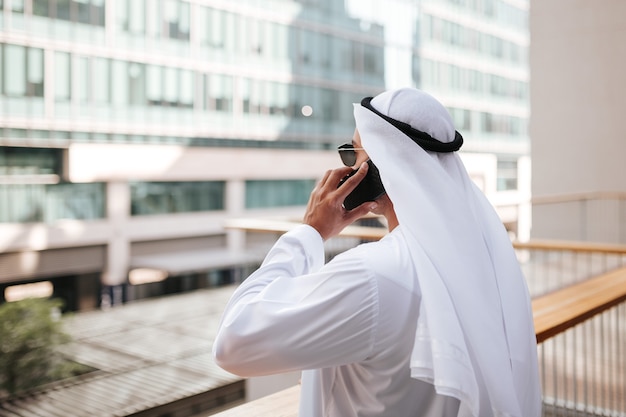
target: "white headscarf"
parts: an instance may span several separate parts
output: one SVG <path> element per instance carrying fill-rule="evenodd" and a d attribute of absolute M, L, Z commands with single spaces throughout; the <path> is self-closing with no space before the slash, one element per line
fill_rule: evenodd
<path fill-rule="evenodd" d="M 540 416 L 541 398 L 538 376 L 536 342 L 528 290 L 510 241 L 501 221 L 486 198 L 470 179 L 457 153 L 437 153 L 425 151 L 398 129 L 365 107 L 355 103 L 354 114 L 363 147 L 379 170 L 385 188 L 393 204 L 402 230 L 410 246 L 411 256 L 417 272 L 422 299 L 411 360 L 411 377 L 431 382 L 440 394 L 456 397 L 475 416 L 483 415 L 529 417 Z M 385 92 L 372 99 L 371 104 L 379 112 L 427 133 L 442 142 L 451 142 L 455 136 L 455 130 L 449 113 L 435 98 L 419 90 L 407 88 Z"/>

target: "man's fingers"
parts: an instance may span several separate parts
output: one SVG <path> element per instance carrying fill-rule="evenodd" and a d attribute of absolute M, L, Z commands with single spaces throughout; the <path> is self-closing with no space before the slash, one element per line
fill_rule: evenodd
<path fill-rule="evenodd" d="M 320 188 L 324 186 L 324 185 L 328 180 L 328 179 L 331 175 L 333 171 L 331 170 L 327 170 L 324 175 L 319 181 L 316 186 L 316 188 Z"/>
<path fill-rule="evenodd" d="M 344 197 L 345 197 L 355 189 L 357 185 L 361 182 L 367 173 L 369 167 L 368 164 L 364 162 L 355 173 L 342 184 L 339 188 L 338 194 Z"/>
<path fill-rule="evenodd" d="M 374 210 L 377 206 L 377 202 L 365 202 L 346 213 L 346 217 L 350 224 L 362 217 L 368 214 L 369 212 Z"/>

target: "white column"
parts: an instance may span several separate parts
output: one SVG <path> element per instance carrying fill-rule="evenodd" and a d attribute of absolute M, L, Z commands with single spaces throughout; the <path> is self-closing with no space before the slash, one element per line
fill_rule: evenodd
<path fill-rule="evenodd" d="M 225 208 L 227 212 L 227 216 L 231 218 L 243 215 L 245 208 L 245 180 L 241 179 L 234 179 L 236 180 L 231 180 L 226 183 Z M 244 231 L 238 230 L 227 230 L 227 246 L 229 250 L 237 251 L 245 249 L 246 243 L 245 238 L 246 236 Z"/>
<path fill-rule="evenodd" d="M 517 239 L 522 242 L 527 241 L 530 239 L 532 225 L 531 182 L 532 169 L 531 168 L 531 158 L 528 156 L 523 156 L 518 159 L 518 190 L 521 202 L 518 209 Z"/>
<path fill-rule="evenodd" d="M 111 231 L 111 237 L 108 243 L 106 267 L 102 275 L 102 284 L 105 286 L 119 286 L 127 282 L 127 277 L 130 260 L 130 243 L 126 234 L 127 224 L 129 220 L 130 210 L 130 189 L 128 183 L 122 182 L 111 182 L 107 184 L 106 198 L 107 196 L 107 216 Z"/>

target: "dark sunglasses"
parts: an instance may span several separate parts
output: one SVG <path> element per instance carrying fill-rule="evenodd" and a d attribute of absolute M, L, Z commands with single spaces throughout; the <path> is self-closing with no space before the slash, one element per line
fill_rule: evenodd
<path fill-rule="evenodd" d="M 356 159 L 357 159 L 355 151 L 360 150 L 364 150 L 364 148 L 355 148 L 351 143 L 347 143 L 342 145 L 338 146 L 337 150 L 342 161 L 345 166 L 352 167 L 356 164 Z"/>
<path fill-rule="evenodd" d="M 463 143 L 463 139 L 459 132 L 455 130 L 455 138 L 452 142 L 444 143 L 434 138 L 427 133 L 416 129 L 412 127 L 408 124 L 394 119 L 381 113 L 374 108 L 371 104 L 372 97 L 366 97 L 361 101 L 361 105 L 379 116 L 405 134 L 421 147 L 425 150 L 443 153 L 453 152 L 459 150 Z"/>

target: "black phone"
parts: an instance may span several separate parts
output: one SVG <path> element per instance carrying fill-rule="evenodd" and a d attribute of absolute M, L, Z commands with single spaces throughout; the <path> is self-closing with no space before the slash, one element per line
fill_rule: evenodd
<path fill-rule="evenodd" d="M 386 193 L 382 183 L 378 169 L 371 160 L 368 160 L 368 171 L 366 175 L 363 179 L 349 195 L 345 199 L 343 205 L 346 210 L 351 210 L 365 202 L 374 201 Z M 355 174 L 359 169 L 352 171 L 352 172 L 341 180 L 338 187 L 342 185 L 346 180 Z"/>

